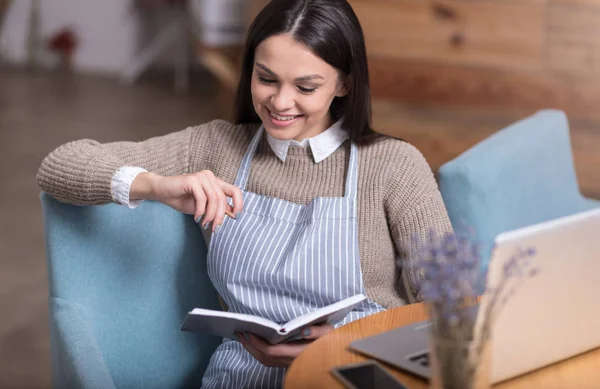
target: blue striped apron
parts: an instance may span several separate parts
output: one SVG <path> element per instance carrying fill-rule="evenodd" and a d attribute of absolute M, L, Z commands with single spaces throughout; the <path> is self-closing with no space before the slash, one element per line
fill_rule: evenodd
<path fill-rule="evenodd" d="M 261 316 L 282 324 L 299 316 L 359 293 L 364 293 L 359 254 L 356 213 L 358 170 L 357 146 L 352 144 L 346 181 L 345 196 L 340 198 L 316 198 L 307 205 L 301 205 L 276 198 L 259 195 L 245 190 L 255 152 L 264 131 L 262 126 L 252 140 L 242 161 L 235 183 L 243 191 L 244 209 L 236 220 L 226 218 L 218 233 L 212 235 L 208 255 L 208 275 L 230 311 Z M 245 350 L 240 342 L 225 339 L 212 357 L 203 379 L 202 388 L 281 388 L 286 369 L 266 367 Z M 381 306 L 368 299 L 347 316 L 337 327 L 362 317 L 384 310 Z"/>

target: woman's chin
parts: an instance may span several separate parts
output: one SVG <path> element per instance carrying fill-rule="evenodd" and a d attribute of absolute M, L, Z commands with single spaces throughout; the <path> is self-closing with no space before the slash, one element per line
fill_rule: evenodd
<path fill-rule="evenodd" d="M 265 126 L 265 131 L 272 137 L 278 140 L 291 140 L 295 138 L 297 134 L 297 131 L 295 131 L 290 128 L 274 128 L 270 126 L 266 125 Z"/>

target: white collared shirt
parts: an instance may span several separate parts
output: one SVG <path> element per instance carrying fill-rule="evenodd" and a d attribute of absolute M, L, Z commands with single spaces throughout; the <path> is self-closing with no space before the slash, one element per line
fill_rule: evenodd
<path fill-rule="evenodd" d="M 269 134 L 266 134 L 267 140 L 272 150 L 275 154 L 282 162 L 286 161 L 287 154 L 290 146 L 310 147 L 315 163 L 319 163 L 325 159 L 340 147 L 349 137 L 347 132 L 342 129 L 342 118 L 325 131 L 311 138 L 304 139 L 300 142 L 295 140 L 280 140 L 273 137 Z"/>
<path fill-rule="evenodd" d="M 349 137 L 348 133 L 341 127 L 343 119 L 340 119 L 325 131 L 311 138 L 304 139 L 300 142 L 295 140 L 279 140 L 266 133 L 267 141 L 275 155 L 284 163 L 287 157 L 288 151 L 290 146 L 310 147 L 312 152 L 313 158 L 315 163 L 319 163 L 325 159 L 338 149 Z M 148 170 L 137 167 L 125 166 L 118 169 L 112 178 L 111 185 L 111 193 L 113 198 L 117 203 L 128 206 L 130 208 L 136 208 L 142 201 L 130 201 L 129 196 L 131 185 L 138 174 Z"/>

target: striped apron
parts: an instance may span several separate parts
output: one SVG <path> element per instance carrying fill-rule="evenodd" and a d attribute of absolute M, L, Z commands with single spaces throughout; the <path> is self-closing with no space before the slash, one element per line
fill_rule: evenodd
<path fill-rule="evenodd" d="M 306 206 L 245 191 L 254 154 L 264 131 L 262 126 L 252 140 L 242 161 L 235 183 L 243 192 L 244 208 L 236 220 L 226 218 L 218 233 L 212 235 L 208 255 L 208 275 L 230 311 L 264 317 L 281 324 L 321 307 L 329 305 L 359 293 L 364 293 L 359 254 L 356 213 L 358 172 L 357 146 L 352 144 L 346 181 L 345 196 L 341 198 L 316 198 Z M 266 367 L 245 350 L 240 342 L 225 338 L 212 357 L 203 379 L 202 388 L 281 388 L 286 369 Z M 381 306 L 370 300 L 366 300 L 335 327 L 348 323 L 356 319 L 384 310 Z"/>

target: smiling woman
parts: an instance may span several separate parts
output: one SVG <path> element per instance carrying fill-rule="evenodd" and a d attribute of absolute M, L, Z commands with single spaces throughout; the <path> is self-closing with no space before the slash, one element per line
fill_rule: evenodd
<path fill-rule="evenodd" d="M 325 1 L 309 6 L 304 2 L 285 3 L 280 1 L 272 1 L 256 18 L 250 27 L 244 52 L 241 77 L 238 89 L 236 122 L 241 123 L 262 121 L 267 131 L 282 124 L 289 116 L 300 115 L 300 120 L 296 120 L 293 132 L 304 133 L 299 127 L 310 127 L 312 136 L 327 129 L 331 123 L 343 119 L 342 127 L 346 129 L 351 140 L 358 141 L 375 134 L 370 126 L 371 112 L 371 101 L 366 49 L 360 23 L 347 1 Z M 299 111 L 305 105 L 308 112 L 293 112 L 290 103 L 296 103 Z M 280 123 L 270 125 L 273 115 Z M 296 139 L 290 134 L 286 134 L 287 139 Z M 259 88 L 260 83 L 271 88 Z M 281 69 L 274 69 L 274 63 Z"/>
<path fill-rule="evenodd" d="M 229 311 L 260 316 L 279 324 L 361 293 L 368 297 L 333 328 L 389 308 L 421 300 L 421 270 L 411 265 L 415 260 L 414 243 L 428 240 L 431 232 L 447 233 L 452 229 L 433 174 L 422 154 L 407 142 L 376 134 L 370 126 L 371 105 L 366 50 L 360 25 L 347 0 L 273 0 L 259 13 L 249 30 L 237 94 L 235 124 L 219 120 L 144 141 L 101 144 L 92 140 L 79 140 L 61 146 L 44 159 L 37 178 L 42 189 L 61 201 L 78 204 L 100 204 L 114 202 L 134 208 L 143 200 L 157 200 L 193 217 L 201 227 L 209 247 L 207 262 L 211 281 Z M 331 330 L 332 326 L 325 324 L 302 328 L 303 339 L 287 344 L 270 345 L 253 334 L 240 334 L 239 341 L 225 339 L 213 356 L 202 381 L 202 388 L 280 388 L 288 365 L 309 343 Z M 405 265 L 400 272 L 396 266 L 398 256 Z"/>

